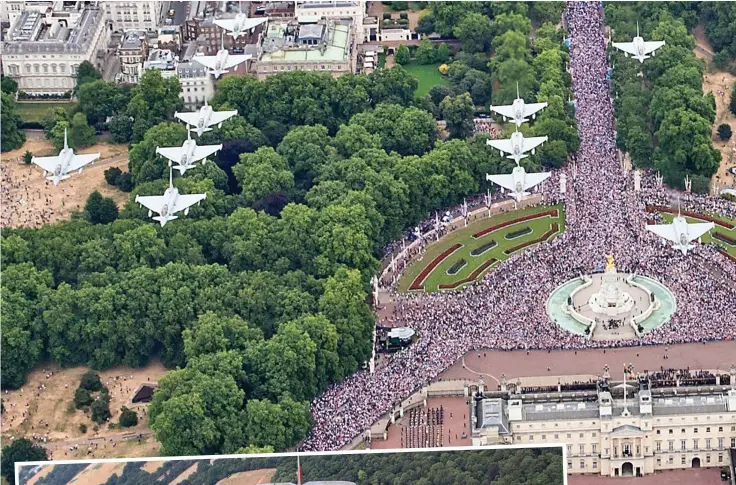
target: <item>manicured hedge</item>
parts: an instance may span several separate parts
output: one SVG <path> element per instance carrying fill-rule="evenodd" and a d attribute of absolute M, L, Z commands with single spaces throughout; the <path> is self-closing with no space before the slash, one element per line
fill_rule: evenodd
<path fill-rule="evenodd" d="M 487 228 L 473 235 L 473 238 L 478 238 L 497 230 L 518 223 L 536 219 L 548 216 L 555 218 L 559 216 L 559 213 L 557 209 L 555 209 L 524 216 L 519 218 L 506 221 Z"/>
<path fill-rule="evenodd" d="M 499 261 L 493 257 L 482 264 L 467 277 L 449 284 L 443 284 L 438 286 L 439 289 L 454 289 L 461 285 L 474 281 L 479 275 L 489 267 Z"/>
<path fill-rule="evenodd" d="M 529 246 L 535 244 L 545 241 L 548 239 L 554 234 L 558 232 L 559 228 L 558 224 L 555 223 L 551 225 L 551 229 L 544 233 L 541 237 L 531 240 L 525 242 L 507 249 L 503 252 L 507 255 L 509 255 L 519 250 Z"/>
<path fill-rule="evenodd" d="M 417 277 L 416 277 L 408 289 L 412 290 L 424 290 L 423 282 L 427 277 L 441 262 L 464 245 L 456 243 L 436 257 L 431 263 L 427 265 Z"/>
<path fill-rule="evenodd" d="M 727 252 L 723 250 L 719 249 L 718 248 L 718 252 L 719 252 L 729 259 L 735 263 L 736 263 L 736 257 L 735 257 L 731 255 Z"/>
<path fill-rule="evenodd" d="M 458 273 L 461 269 L 467 265 L 467 261 L 465 259 L 461 258 L 461 259 L 457 261 L 448 269 L 447 274 L 450 275 L 454 275 Z"/>
<path fill-rule="evenodd" d="M 525 227 L 519 230 L 508 233 L 505 237 L 506 240 L 515 239 L 521 237 L 528 234 L 532 233 L 532 229 L 528 226 Z"/>
<path fill-rule="evenodd" d="M 471 249 L 470 255 L 476 257 L 474 256 L 479 256 L 498 245 L 496 241 L 492 240 L 488 242 L 472 250 Z"/>
<path fill-rule="evenodd" d="M 736 246 L 736 238 L 733 238 L 729 236 L 718 232 L 714 232 L 713 235 L 714 238 L 733 246 Z"/>

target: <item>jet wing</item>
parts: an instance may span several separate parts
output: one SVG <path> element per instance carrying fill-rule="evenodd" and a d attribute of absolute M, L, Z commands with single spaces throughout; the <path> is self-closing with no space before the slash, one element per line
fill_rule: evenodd
<path fill-rule="evenodd" d="M 513 148 L 511 139 L 490 139 L 492 140 L 487 140 L 487 144 L 497 149 L 507 153 L 513 153 Z"/>
<path fill-rule="evenodd" d="M 646 225 L 646 229 L 652 232 L 669 241 L 679 243 L 675 234 L 674 227 L 673 229 L 674 224 L 662 224 L 658 225 Z"/>
<path fill-rule="evenodd" d="M 534 114 L 540 110 L 548 106 L 548 103 L 544 102 L 545 103 L 539 103 L 525 104 L 524 107 L 524 117 L 530 116 Z"/>
<path fill-rule="evenodd" d="M 522 151 L 525 152 L 529 151 L 535 148 L 548 140 L 547 136 L 542 137 L 538 137 L 524 138 L 523 143 Z"/>
<path fill-rule="evenodd" d="M 545 172 L 541 173 L 526 173 L 524 180 L 524 191 L 539 184 L 545 180 L 550 177 L 551 173 L 549 172 Z"/>
<path fill-rule="evenodd" d="M 486 179 L 508 190 L 515 191 L 515 188 L 513 175 L 509 174 L 504 174 L 500 175 L 487 175 Z"/>
<path fill-rule="evenodd" d="M 252 55 L 248 54 L 243 55 L 228 55 L 223 69 L 228 69 L 236 66 L 252 58 Z"/>
<path fill-rule="evenodd" d="M 715 223 L 687 223 L 687 233 L 690 240 L 691 241 L 695 240 L 703 235 L 715 227 Z"/>
<path fill-rule="evenodd" d="M 638 55 L 638 52 L 636 50 L 633 42 L 619 43 L 615 42 L 611 44 L 616 48 L 631 55 Z"/>
<path fill-rule="evenodd" d="M 507 105 L 503 106 L 491 106 L 490 109 L 498 114 L 507 118 L 514 119 L 515 115 L 512 105 Z"/>
<path fill-rule="evenodd" d="M 214 23 L 220 27 L 224 29 L 230 31 L 234 31 L 235 19 L 217 19 L 219 20 L 214 20 Z"/>
<path fill-rule="evenodd" d="M 197 146 L 194 152 L 193 161 L 201 160 L 209 156 L 222 149 L 222 144 L 218 145 Z"/>
<path fill-rule="evenodd" d="M 164 201 L 164 196 L 136 196 L 135 201 L 136 202 L 144 206 L 148 209 L 159 214 L 162 208 Z"/>
<path fill-rule="evenodd" d="M 648 54 L 656 50 L 665 45 L 665 41 L 651 41 L 649 42 L 645 42 L 645 54 Z"/>
<path fill-rule="evenodd" d="M 100 157 L 99 153 L 94 154 L 90 154 L 74 155 L 68 166 L 67 170 L 70 172 L 76 170 L 77 170 L 94 161 Z"/>
<path fill-rule="evenodd" d="M 212 112 L 210 116 L 208 124 L 213 125 L 221 123 L 233 116 L 237 115 L 237 111 L 233 110 L 234 111 L 228 111 Z"/>
<path fill-rule="evenodd" d="M 183 210 L 189 207 L 202 200 L 206 199 L 206 194 L 190 194 L 188 195 L 179 195 L 176 199 L 174 208 L 172 212 L 175 213 Z"/>
<path fill-rule="evenodd" d="M 206 67 L 211 70 L 215 70 L 215 68 L 217 61 L 217 56 L 210 56 L 194 55 L 193 59 Z"/>
<path fill-rule="evenodd" d="M 266 17 L 262 18 L 248 18 L 241 24 L 240 28 L 240 32 L 244 32 L 249 31 L 255 27 L 267 21 L 269 19 Z M 235 26 L 235 18 L 231 19 L 223 19 L 215 20 L 214 23 L 222 28 L 232 32 Z"/>
<path fill-rule="evenodd" d="M 199 112 L 193 112 L 179 113 L 175 113 L 175 117 L 179 119 L 189 125 L 197 126 L 199 119 Z"/>
<path fill-rule="evenodd" d="M 54 156 L 50 157 L 32 157 L 32 162 L 47 172 L 53 173 L 56 167 L 61 161 L 59 156 Z"/>
<path fill-rule="evenodd" d="M 183 150 L 182 147 L 166 147 L 164 148 L 157 148 L 155 153 L 159 154 L 173 162 L 180 162 L 181 160 Z"/>

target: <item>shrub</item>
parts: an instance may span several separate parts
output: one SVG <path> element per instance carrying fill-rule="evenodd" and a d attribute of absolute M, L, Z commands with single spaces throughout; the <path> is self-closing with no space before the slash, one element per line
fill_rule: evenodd
<path fill-rule="evenodd" d="M 723 141 L 727 141 L 731 138 L 732 134 L 732 130 L 730 126 L 729 125 L 724 123 L 724 124 L 719 125 L 718 130 L 718 134 L 719 138 Z"/>
<path fill-rule="evenodd" d="M 126 192 L 131 192 L 134 186 L 132 176 L 130 172 L 123 172 L 118 179 L 117 186 L 121 191 Z"/>
<path fill-rule="evenodd" d="M 95 392 L 100 391 L 103 387 L 99 375 L 98 375 L 92 371 L 89 371 L 82 375 L 80 382 L 79 388 L 85 389 L 90 392 Z"/>
<path fill-rule="evenodd" d="M 80 423 L 79 427 L 79 431 L 83 434 L 85 434 L 87 431 L 87 425 L 84 423 Z"/>
<path fill-rule="evenodd" d="M 119 423 L 121 427 L 132 427 L 138 424 L 138 417 L 136 412 L 126 407 L 122 407 L 121 414 L 119 419 Z"/>
<path fill-rule="evenodd" d="M 104 175 L 105 179 L 108 184 L 113 186 L 117 186 L 119 178 L 122 173 L 121 169 L 117 167 L 110 167 L 104 171 Z"/>
<path fill-rule="evenodd" d="M 77 409 L 83 409 L 88 407 L 93 401 L 93 400 L 90 394 L 87 390 L 80 387 L 76 389 L 74 397 L 74 404 Z"/>
<path fill-rule="evenodd" d="M 392 16 L 390 12 L 384 12 L 383 14 L 383 18 L 384 20 L 389 19 L 391 19 Z"/>
<path fill-rule="evenodd" d="M 408 14 L 404 12 L 403 12 L 399 14 L 400 19 L 408 20 Z"/>
<path fill-rule="evenodd" d="M 449 67 L 447 64 L 443 64 L 438 67 L 439 72 L 443 75 L 447 75 L 448 69 L 449 71 Z"/>
<path fill-rule="evenodd" d="M 111 413 L 109 409 L 109 400 L 105 398 L 101 397 L 92 403 L 91 407 L 92 415 L 91 419 L 96 423 L 101 424 L 108 420 L 111 416 Z"/>
<path fill-rule="evenodd" d="M 467 263 L 466 259 L 461 259 L 452 264 L 450 268 L 448 269 L 447 274 L 450 275 L 454 275 L 458 273 Z"/>
<path fill-rule="evenodd" d="M 28 165 L 32 163 L 33 153 L 27 150 L 26 151 L 23 157 L 24 163 Z"/>

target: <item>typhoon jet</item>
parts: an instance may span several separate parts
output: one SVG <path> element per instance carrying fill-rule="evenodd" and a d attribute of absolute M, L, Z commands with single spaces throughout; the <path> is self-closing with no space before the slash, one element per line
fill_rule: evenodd
<path fill-rule="evenodd" d="M 224 46 L 224 33 L 223 35 L 222 46 L 215 56 L 194 55 L 193 59 L 208 68 L 208 74 L 213 74 L 217 80 L 223 73 L 228 73 L 230 68 L 232 68 L 252 58 L 251 54 L 235 55 L 231 55 Z"/>
<path fill-rule="evenodd" d="M 222 144 L 218 145 L 213 145 L 197 146 L 196 141 L 191 139 L 191 132 L 187 131 L 188 137 L 181 147 L 176 147 L 156 148 L 156 153 L 161 155 L 169 160 L 169 165 L 176 163 L 173 168 L 179 170 L 182 176 L 187 170 L 195 167 L 195 162 L 204 159 L 203 163 L 206 163 L 206 157 L 211 155 L 222 149 Z"/>
<path fill-rule="evenodd" d="M 32 163 L 37 165 L 43 169 L 43 176 L 57 186 L 61 181 L 71 177 L 70 173 L 76 170 L 81 173 L 84 167 L 100 157 L 100 153 L 92 154 L 75 155 L 73 149 L 68 147 L 67 135 L 67 131 L 65 128 L 64 141 L 64 147 L 58 156 L 46 157 L 32 157 Z M 47 174 L 51 174 L 50 176 L 46 177 Z"/>
<path fill-rule="evenodd" d="M 227 31 L 230 36 L 235 40 L 241 35 L 245 35 L 257 26 L 267 21 L 268 17 L 260 18 L 248 18 L 245 13 L 239 13 L 234 17 L 236 18 L 215 20 L 214 23 Z"/>
<path fill-rule="evenodd" d="M 510 139 L 493 139 L 487 140 L 487 144 L 499 150 L 500 154 L 508 153 L 507 158 L 512 159 L 519 165 L 520 160 L 527 157 L 526 152 L 530 151 L 534 154 L 537 147 L 548 140 L 548 136 L 525 138 L 523 134 L 517 130 L 512 134 Z"/>
<path fill-rule="evenodd" d="M 490 106 L 490 109 L 503 117 L 504 122 L 509 118 L 515 123 L 517 127 L 520 127 L 522 123 L 529 121 L 527 117 L 531 116 L 534 120 L 537 112 L 548 106 L 548 102 L 526 104 L 519 94 L 519 86 L 517 81 L 517 98 L 513 101 L 512 105 L 496 106 Z"/>
<path fill-rule="evenodd" d="M 206 199 L 206 193 L 202 194 L 191 194 L 187 195 L 179 194 L 178 189 L 173 186 L 173 171 L 170 167 L 170 184 L 162 196 L 143 196 L 137 195 L 134 201 L 149 209 L 148 214 L 150 218 L 154 212 L 160 215 L 151 218 L 161 223 L 162 228 L 169 221 L 177 219 L 176 212 L 184 211 L 185 217 L 189 212 L 189 208 L 196 203 L 201 203 L 202 200 Z"/>
<path fill-rule="evenodd" d="M 639 34 L 639 25 L 637 21 L 637 33 L 632 42 L 613 42 L 612 46 L 624 52 L 627 58 L 630 55 L 641 63 L 643 63 L 645 59 L 655 55 L 653 52 L 665 45 L 665 41 L 654 41 L 646 42 Z M 651 56 L 647 55 L 651 53 Z"/>
<path fill-rule="evenodd" d="M 532 188 L 538 185 L 551 176 L 551 172 L 533 173 L 527 173 L 523 167 L 517 164 L 511 174 L 494 175 L 486 174 L 486 180 L 494 183 L 510 191 L 509 195 L 519 202 L 526 196 L 531 195 L 527 190 Z"/>
<path fill-rule="evenodd" d="M 685 218 L 680 214 L 680 210 L 678 205 L 678 215 L 674 218 L 673 223 L 669 224 L 651 225 L 647 224 L 646 229 L 673 243 L 673 248 L 681 251 L 685 256 L 690 249 L 696 247 L 691 242 L 699 238 L 714 228 L 715 224 L 711 222 L 705 223 L 688 223 Z"/>
<path fill-rule="evenodd" d="M 233 116 L 237 115 L 237 110 L 216 112 L 208 104 L 205 98 L 205 105 L 200 108 L 198 112 L 191 112 L 183 113 L 175 112 L 175 116 L 182 121 L 191 126 L 190 131 L 196 131 L 199 136 L 208 131 L 212 130 L 211 126 L 217 125 L 221 129 L 222 123 Z"/>

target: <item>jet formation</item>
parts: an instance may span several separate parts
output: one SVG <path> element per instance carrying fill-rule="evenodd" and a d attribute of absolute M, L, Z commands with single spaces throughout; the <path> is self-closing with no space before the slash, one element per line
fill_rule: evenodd
<path fill-rule="evenodd" d="M 491 110 L 503 116 L 504 122 L 509 118 L 515 123 L 516 129 L 509 139 L 491 139 L 486 141 L 488 145 L 499 150 L 502 156 L 507 153 L 507 158 L 515 160 L 516 165 L 511 174 L 486 174 L 486 180 L 494 183 L 509 191 L 509 195 L 519 202 L 526 196 L 531 195 L 528 190 L 538 185 L 551 176 L 551 172 L 529 173 L 519 164 L 521 159 L 528 157 L 527 152 L 535 153 L 535 149 L 548 140 L 548 136 L 525 138 L 518 128 L 521 124 L 528 121 L 528 116 L 535 118 L 537 112 L 546 107 L 547 103 L 526 104 L 519 94 L 518 82 L 517 84 L 517 98 L 512 105 L 500 106 L 491 106 Z"/>
<path fill-rule="evenodd" d="M 194 126 L 187 129 L 190 131 L 196 131 L 197 135 L 201 137 L 203 133 L 212 130 L 211 126 L 216 125 L 221 128 L 223 122 L 237 114 L 236 110 L 215 112 L 205 98 L 205 103 L 198 112 L 193 112 L 183 113 L 175 112 L 175 117 L 189 125 Z"/>
<path fill-rule="evenodd" d="M 50 181 L 56 186 L 62 181 L 71 177 L 70 173 L 76 170 L 81 173 L 84 167 L 100 157 L 99 153 L 93 154 L 75 155 L 73 149 L 68 146 L 67 129 L 65 129 L 64 138 L 64 147 L 61 151 L 58 156 L 46 157 L 32 157 L 32 163 L 43 169 L 43 176 Z M 48 173 L 50 176 L 46 177 Z"/>
<path fill-rule="evenodd" d="M 632 42 L 613 42 L 612 46 L 624 52 L 627 58 L 630 55 L 641 63 L 643 63 L 645 59 L 655 55 L 655 51 L 665 45 L 665 41 L 653 41 L 647 42 L 639 35 L 639 25 L 637 21 L 637 33 Z"/>
<path fill-rule="evenodd" d="M 252 58 L 251 54 L 237 55 L 231 55 L 225 47 L 224 44 L 224 34 L 223 32 L 222 43 L 222 48 L 214 56 L 196 55 L 192 59 L 208 68 L 208 74 L 213 74 L 217 80 L 221 75 L 229 72 L 229 69 L 234 67 Z"/>

